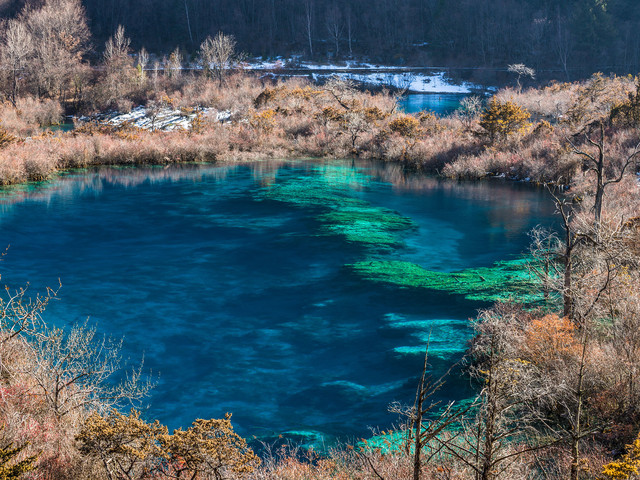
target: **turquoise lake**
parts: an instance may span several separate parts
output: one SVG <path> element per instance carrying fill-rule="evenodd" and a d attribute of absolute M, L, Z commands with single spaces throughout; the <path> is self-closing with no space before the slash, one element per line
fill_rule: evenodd
<path fill-rule="evenodd" d="M 433 272 L 454 272 L 470 268 L 491 267 L 496 261 L 513 259 L 528 248 L 528 231 L 536 225 L 551 225 L 555 206 L 542 190 L 505 181 L 453 182 L 403 172 L 400 168 L 372 163 L 303 160 L 232 165 L 183 165 L 153 168 L 113 168 L 66 174 L 44 184 L 0 190 L 0 246 L 10 246 L 0 265 L 1 281 L 13 288 L 29 282 L 32 295 L 62 281 L 59 299 L 48 308 L 44 319 L 62 326 L 89 320 L 102 333 L 124 338 L 123 357 L 137 363 L 144 354 L 145 366 L 159 376 L 144 414 L 173 428 L 189 426 L 195 418 L 221 417 L 230 411 L 238 433 L 268 441 L 282 436 L 305 444 L 368 436 L 370 426 L 386 429 L 398 419 L 386 410 L 392 400 L 412 404 L 427 338 L 431 335 L 431 374 L 439 375 L 461 359 L 470 335 L 468 319 L 488 303 L 461 293 L 402 284 L 403 277 L 387 282 L 353 267 L 400 261 Z M 472 394 L 467 380 L 455 370 L 439 394 L 444 399 L 465 399 Z"/>

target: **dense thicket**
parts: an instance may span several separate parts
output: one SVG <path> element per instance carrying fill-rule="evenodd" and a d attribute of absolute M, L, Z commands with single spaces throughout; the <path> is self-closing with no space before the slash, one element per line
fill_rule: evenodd
<path fill-rule="evenodd" d="M 194 53 L 205 38 L 220 31 L 236 36 L 241 50 L 257 55 L 274 55 L 296 53 L 318 57 L 364 54 L 380 60 L 411 61 L 425 63 L 446 63 L 465 67 L 492 66 L 502 67 L 508 63 L 524 62 L 538 69 L 550 69 L 573 78 L 584 72 L 597 70 L 636 73 L 640 68 L 640 4 L 633 0 L 346 0 L 233 0 L 83 0 L 97 45 L 101 46 L 121 23 L 132 38 L 132 46 L 137 49 L 144 46 L 151 51 L 169 53 L 178 43 L 187 53 Z M 0 14 L 9 15 L 17 13 L 25 3 L 36 4 L 42 0 L 5 0 L 0 3 Z"/>

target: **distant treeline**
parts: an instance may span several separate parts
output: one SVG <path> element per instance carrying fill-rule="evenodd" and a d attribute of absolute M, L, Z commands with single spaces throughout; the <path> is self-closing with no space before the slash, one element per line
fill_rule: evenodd
<path fill-rule="evenodd" d="M 88 14 L 97 52 L 101 52 L 104 41 L 122 24 L 132 39 L 133 48 L 146 47 L 149 51 L 169 53 L 178 43 L 186 53 L 194 53 L 206 36 L 222 31 L 236 37 L 239 48 L 253 55 L 269 56 L 296 53 L 320 59 L 364 54 L 375 60 L 386 61 L 448 64 L 452 66 L 491 66 L 502 67 L 508 63 L 525 63 L 538 70 L 557 70 L 556 76 L 576 77 L 582 73 L 594 71 L 636 73 L 640 70 L 640 2 L 633 0 L 266 0 L 82 0 Z M 13 15 L 27 3 L 36 5 L 43 0 L 0 0 L 1 14 Z"/>

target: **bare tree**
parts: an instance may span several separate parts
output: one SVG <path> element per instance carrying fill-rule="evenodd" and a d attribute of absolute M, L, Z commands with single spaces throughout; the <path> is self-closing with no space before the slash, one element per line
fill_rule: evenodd
<path fill-rule="evenodd" d="M 535 69 L 530 68 L 523 64 L 509 64 L 508 67 L 508 71 L 517 75 L 517 88 L 519 93 L 522 89 L 521 82 L 521 77 L 527 77 L 533 79 L 535 78 Z"/>
<path fill-rule="evenodd" d="M 347 39 L 348 40 L 349 56 L 353 55 L 352 42 L 353 44 L 353 34 L 352 13 L 350 3 L 347 7 L 346 16 Z"/>
<path fill-rule="evenodd" d="M 16 289 L 11 289 L 6 285 L 0 299 L 0 344 L 3 348 L 0 352 L 5 353 L 7 345 L 11 344 L 14 339 L 22 339 L 39 335 L 42 331 L 44 323 L 42 315 L 50 301 L 56 298 L 58 290 L 48 289 L 44 295 L 37 295 L 33 298 L 28 296 L 28 286 Z M 4 358 L 0 355 L 0 372 L 6 373 L 7 369 Z"/>
<path fill-rule="evenodd" d="M 220 32 L 213 38 L 207 37 L 200 47 L 199 54 L 203 67 L 206 76 L 210 75 L 218 80 L 221 87 L 227 74 L 237 60 L 237 54 L 235 48 L 236 42 L 233 36 L 222 34 L 224 33 Z"/>
<path fill-rule="evenodd" d="M 595 185 L 594 204 L 593 208 L 596 226 L 600 225 L 605 192 L 612 185 L 620 182 L 629 168 L 637 163 L 637 157 L 640 152 L 640 143 L 638 143 L 629 155 L 621 159 L 614 159 L 608 158 L 605 154 L 605 127 L 603 121 L 596 121 L 595 125 L 599 133 L 595 136 L 589 132 L 589 126 L 584 133 L 584 137 L 588 144 L 596 150 L 595 153 L 591 153 L 578 147 L 569 139 L 568 140 L 572 148 L 573 152 L 583 158 L 587 172 L 591 172 L 595 174 Z"/>
<path fill-rule="evenodd" d="M 531 363 L 522 361 L 518 356 L 526 321 L 526 316 L 519 305 L 496 304 L 493 308 L 482 312 L 474 326 L 476 335 L 473 341 L 470 353 L 473 364 L 470 370 L 471 375 L 482 387 L 479 397 L 479 406 L 474 420 L 462 422 L 463 432 L 455 441 L 444 442 L 444 448 L 455 457 L 472 469 L 476 480 L 493 480 L 504 476 L 509 479 L 508 473 L 520 456 L 549 446 L 560 440 L 541 441 L 537 424 L 538 414 L 532 407 L 547 394 L 547 387 L 539 382 Z"/>
<path fill-rule="evenodd" d="M 605 299 L 607 312 L 618 314 L 613 317 L 610 332 L 613 350 L 615 354 L 615 371 L 624 381 L 625 388 L 619 400 L 620 410 L 631 418 L 637 418 L 640 414 L 640 359 L 640 295 L 635 286 L 640 284 L 640 271 L 628 269 L 618 278 L 615 294 L 609 296 Z"/>
<path fill-rule="evenodd" d="M 335 49 L 335 57 L 338 58 L 340 54 L 340 44 L 344 27 L 342 15 L 340 8 L 335 3 L 326 10 L 326 27 L 330 40 L 334 43 Z"/>
<path fill-rule="evenodd" d="M 333 76 L 323 85 L 323 90 L 329 93 L 330 96 L 334 98 L 339 105 L 346 110 L 350 110 L 353 106 L 354 101 L 357 91 L 355 84 L 352 80 L 346 79 L 337 76 Z"/>
<path fill-rule="evenodd" d="M 106 103 L 115 105 L 122 97 L 128 93 L 134 80 L 134 73 L 129 55 L 130 49 L 130 39 L 126 36 L 124 27 L 119 25 L 114 35 L 108 39 L 105 45 L 105 50 L 103 55 L 105 68 L 106 94 Z"/>
<path fill-rule="evenodd" d="M 23 22 L 12 19 L 7 22 L 2 41 L 1 47 L 2 63 L 10 72 L 10 84 L 11 88 L 10 97 L 11 102 L 15 106 L 19 90 L 19 86 L 21 78 L 24 73 L 27 63 L 29 57 L 33 51 L 33 41 L 27 27 Z"/>
<path fill-rule="evenodd" d="M 186 16 L 188 31 L 191 44 L 193 44 L 193 37 L 192 33 L 191 26 L 189 11 L 188 7 L 187 0 L 184 0 L 184 4 Z"/>
<path fill-rule="evenodd" d="M 313 32 L 313 20 L 314 4 L 313 0 L 306 0 L 305 3 L 304 26 L 309 48 L 310 58 L 313 58 L 313 42 L 312 38 Z"/>
<path fill-rule="evenodd" d="M 154 89 L 157 89 L 158 83 L 158 79 L 159 75 L 160 65 L 158 61 L 154 61 L 153 66 L 153 72 L 152 77 L 153 85 Z"/>
<path fill-rule="evenodd" d="M 595 224 L 589 210 L 567 198 L 560 198 L 552 191 L 561 216 L 564 230 L 564 240 L 549 234 L 535 234 L 536 251 L 544 266 L 539 272 L 547 284 L 563 295 L 564 316 L 570 321 L 564 335 L 571 338 L 570 344 L 559 354 L 546 349 L 548 366 L 539 372 L 540 382 L 548 385 L 546 398 L 540 402 L 542 407 L 540 421 L 546 425 L 551 435 L 569 443 L 571 460 L 570 479 L 577 480 L 581 466 L 582 442 L 604 427 L 607 420 L 602 414 L 594 415 L 589 400 L 609 389 L 621 394 L 611 402 L 618 406 L 612 417 L 637 414 L 637 398 L 636 376 L 639 368 L 638 357 L 637 313 L 640 306 L 636 289 L 629 286 L 637 283 L 638 253 L 628 247 L 637 241 L 635 223 L 625 219 L 625 209 L 610 205 L 606 214 Z M 602 358 L 612 357 L 612 367 L 608 367 Z M 528 359 L 539 364 L 545 361 L 534 356 Z M 560 268 L 554 267 L 555 258 L 559 259 Z M 544 419 L 545 411 L 551 415 Z"/>
<path fill-rule="evenodd" d="M 87 25 L 86 14 L 80 0 L 48 0 L 38 9 L 27 6 L 18 17 L 27 27 L 33 41 L 33 53 L 28 65 L 31 80 L 35 82 L 37 93 L 51 96 L 58 94 L 64 102 L 64 95 L 71 82 L 71 77 L 76 70 L 81 67 L 82 57 L 87 50 L 90 33 Z"/>
<path fill-rule="evenodd" d="M 482 109 L 482 100 L 479 96 L 473 95 L 474 96 L 465 97 L 460 103 L 459 107 L 455 113 L 467 130 L 471 129 L 472 125 L 477 119 Z"/>
<path fill-rule="evenodd" d="M 563 316 L 572 320 L 576 317 L 574 316 L 575 302 L 575 294 L 573 282 L 574 270 L 574 252 L 582 240 L 581 236 L 577 233 L 572 220 L 575 216 L 575 208 L 574 199 L 570 198 L 562 198 L 549 189 L 555 201 L 557 210 L 561 217 L 564 234 L 561 241 L 555 242 L 554 234 L 550 232 L 550 237 L 548 243 L 554 242 L 556 244 L 555 248 L 562 267 L 561 272 L 562 284 L 557 289 L 562 292 L 563 302 Z M 548 280 L 544 280 L 548 285 Z"/>
<path fill-rule="evenodd" d="M 140 81 L 142 84 L 146 79 L 146 74 L 145 70 L 149 62 L 149 55 L 144 46 L 140 51 L 138 55 L 138 66 Z"/>
<path fill-rule="evenodd" d="M 179 48 L 177 48 L 170 54 L 167 66 L 170 77 L 176 79 L 180 77 L 182 72 L 182 67 L 183 57 L 181 53 Z"/>
<path fill-rule="evenodd" d="M 583 421 L 583 414 L 585 395 L 585 373 L 586 359 L 589 335 L 587 329 L 583 327 L 583 332 L 581 346 L 581 352 L 576 381 L 575 389 L 571 389 L 573 405 L 565 407 L 567 411 L 571 427 L 569 433 L 572 463 L 571 462 L 570 480 L 578 480 L 580 465 L 580 444 L 582 439 L 592 434 L 596 431 L 585 427 Z"/>
<path fill-rule="evenodd" d="M 406 410 L 404 414 L 410 419 L 411 427 L 406 450 L 410 453 L 411 433 L 413 437 L 413 480 L 419 480 L 423 462 L 422 457 L 425 449 L 431 445 L 430 454 L 427 458 L 426 463 L 436 454 L 443 449 L 443 445 L 432 445 L 441 433 L 457 422 L 474 406 L 473 402 L 457 407 L 454 402 L 449 402 L 436 414 L 435 410 L 439 407 L 440 402 L 430 400 L 444 384 L 445 377 L 449 375 L 450 370 L 436 380 L 429 379 L 427 375 L 429 346 L 427 345 L 422 372 L 416 394 L 414 405 L 411 409 Z M 431 413 L 431 420 L 426 420 Z"/>
<path fill-rule="evenodd" d="M 561 15 L 558 6 L 558 10 L 556 16 L 556 30 L 554 40 L 554 44 L 555 50 L 566 77 L 567 81 L 569 81 L 568 61 L 572 47 L 572 39 L 571 32 L 569 28 L 569 22 L 567 18 Z"/>
<path fill-rule="evenodd" d="M 113 36 L 109 38 L 105 45 L 104 59 L 109 66 L 120 62 L 127 57 L 130 50 L 130 39 L 125 34 L 125 30 L 123 26 L 119 25 L 116 30 L 116 32 Z"/>
<path fill-rule="evenodd" d="M 125 402 L 130 403 L 138 402 L 146 396 L 152 385 L 149 381 L 143 381 L 142 364 L 128 373 L 122 381 L 115 383 L 114 379 L 121 371 L 121 357 L 120 353 L 122 342 L 106 338 L 97 339 L 95 327 L 89 327 L 85 324 L 75 326 L 68 332 L 55 327 L 46 327 L 32 340 L 36 361 L 32 369 L 26 373 L 34 379 L 33 394 L 41 397 L 58 419 L 80 409 L 104 412 Z"/>

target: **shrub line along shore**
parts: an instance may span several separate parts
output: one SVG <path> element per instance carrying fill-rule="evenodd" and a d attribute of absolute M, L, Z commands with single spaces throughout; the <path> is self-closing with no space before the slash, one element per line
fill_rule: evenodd
<path fill-rule="evenodd" d="M 60 105 L 51 100 L 19 99 L 15 107 L 5 103 L 0 109 L 0 183 L 4 185 L 43 180 L 62 170 L 104 165 L 143 165 L 185 162 L 241 161 L 268 158 L 366 158 L 398 163 L 410 169 L 456 178 L 477 178 L 499 176 L 541 183 L 557 182 L 569 184 L 583 174 L 582 159 L 574 153 L 573 142 L 586 143 L 579 135 L 594 119 L 614 116 L 634 101 L 635 78 L 596 76 L 585 82 L 552 85 L 546 88 L 521 91 L 510 89 L 500 90 L 486 106 L 478 97 L 467 97 L 455 114 L 441 119 L 428 111 L 411 116 L 398 110 L 396 97 L 385 92 L 375 93 L 358 90 L 353 83 L 334 78 L 322 86 L 316 86 L 299 79 L 276 81 L 261 80 L 249 74 L 237 74 L 226 79 L 223 85 L 203 77 L 194 78 L 173 90 L 169 84 L 147 101 L 146 116 L 154 117 L 164 110 L 176 111 L 188 128 L 165 131 L 137 128 L 128 121 L 114 126 L 107 122 L 87 121 L 69 132 L 42 131 L 42 126 L 60 119 Z M 637 134 L 621 113 L 607 125 L 608 149 L 621 157 L 637 143 Z M 218 112 L 226 112 L 222 123 Z M 591 102 L 595 90 L 601 93 Z M 207 114 L 198 110 L 206 106 Z"/>

